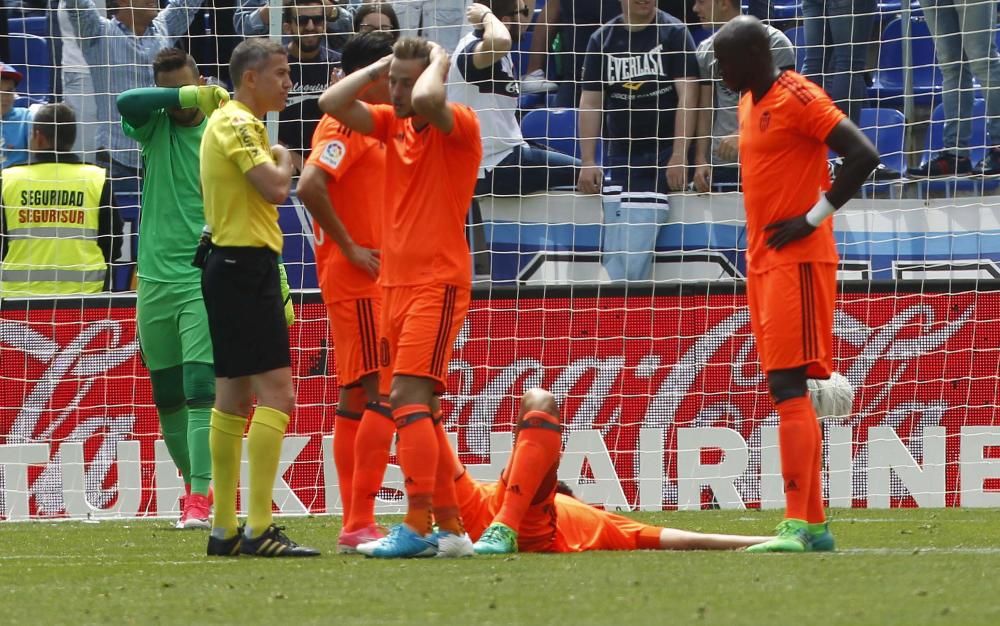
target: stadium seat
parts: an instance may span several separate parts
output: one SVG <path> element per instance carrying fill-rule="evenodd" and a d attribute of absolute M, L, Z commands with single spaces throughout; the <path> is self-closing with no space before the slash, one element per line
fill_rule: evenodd
<path fill-rule="evenodd" d="M 861 110 L 860 117 L 861 130 L 872 141 L 879 153 L 881 162 L 887 168 L 901 174 L 906 173 L 907 163 L 904 146 L 905 136 L 905 118 L 901 111 L 887 108 L 866 108 Z M 890 198 L 894 198 L 896 190 L 903 178 L 893 180 L 879 180 L 866 183 L 862 189 L 863 197 L 868 197 L 869 192 L 888 187 Z"/>
<path fill-rule="evenodd" d="M 873 79 L 873 84 L 869 91 L 869 96 L 879 100 L 882 106 L 901 107 L 904 93 L 903 50 L 904 42 L 902 30 L 902 20 L 898 18 L 891 21 L 884 31 L 879 51 L 877 67 Z M 923 105 L 931 105 L 932 99 L 941 94 L 943 78 L 937 64 L 933 40 L 923 18 L 911 18 L 912 72 L 914 102 Z"/>
<path fill-rule="evenodd" d="M 958 191 L 968 191 L 982 193 L 988 190 L 996 190 L 1000 183 L 996 178 L 984 178 L 977 176 L 959 176 L 917 180 L 922 195 L 928 191 L 943 191 L 948 198 Z M 988 148 L 994 145 L 987 133 L 985 100 L 975 99 L 973 105 L 971 120 L 972 129 L 969 144 L 969 157 L 974 167 L 982 160 Z M 938 104 L 932 112 L 926 147 L 922 160 L 922 164 L 927 162 L 935 155 L 946 148 L 943 137 L 946 118 L 942 104 Z"/>
<path fill-rule="evenodd" d="M 772 0 L 769 14 L 772 21 L 785 21 L 794 20 L 802 15 L 802 5 L 801 0 Z"/>
<path fill-rule="evenodd" d="M 803 27 L 796 27 L 786 30 L 785 34 L 792 44 L 795 52 L 795 67 L 796 71 L 801 72 L 804 64 L 806 53 L 805 31 Z"/>
<path fill-rule="evenodd" d="M 580 147 L 578 139 L 578 117 L 576 109 L 536 109 L 526 113 L 522 119 L 521 124 L 522 133 L 526 141 L 540 145 L 550 149 L 580 158 Z M 601 149 L 599 143 L 596 156 L 601 162 Z"/>
<path fill-rule="evenodd" d="M 25 76 L 24 80 L 19 86 L 19 91 L 24 95 L 29 96 L 33 99 L 49 99 L 52 95 L 52 83 L 53 63 L 48 40 L 35 35 L 18 33 L 11 33 L 7 36 L 10 53 L 9 63 Z"/>
<path fill-rule="evenodd" d="M 48 19 L 44 16 L 30 16 L 32 17 L 13 18 L 9 19 L 8 27 L 9 33 L 14 33 L 31 34 L 41 37 L 45 37 L 49 35 Z"/>

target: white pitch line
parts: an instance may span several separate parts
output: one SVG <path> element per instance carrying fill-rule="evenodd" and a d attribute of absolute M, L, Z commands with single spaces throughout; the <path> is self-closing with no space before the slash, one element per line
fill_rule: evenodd
<path fill-rule="evenodd" d="M 927 519 L 899 518 L 859 518 L 837 517 L 829 517 L 828 520 L 834 524 L 841 523 L 891 523 L 914 524 L 939 523 L 943 524 L 966 523 L 982 524 L 985 523 L 995 523 L 994 520 L 980 519 L 962 519 L 940 518 Z M 747 522 L 760 522 L 761 518 L 749 517 L 739 517 L 736 521 Z"/>
<path fill-rule="evenodd" d="M 124 563 L 123 559 L 95 557 L 71 557 L 40 555 L 0 555 L 0 561 L 50 561 L 61 566 L 92 566 L 96 564 L 115 563 Z M 210 564 L 221 564 L 228 561 L 206 558 L 191 560 L 171 560 L 147 561 L 151 565 L 171 565 Z"/>
<path fill-rule="evenodd" d="M 915 546 L 911 548 L 851 548 L 839 549 L 830 555 L 843 554 L 878 554 L 891 555 L 950 554 L 982 554 L 989 555 L 1000 554 L 1000 547 L 927 547 Z"/>

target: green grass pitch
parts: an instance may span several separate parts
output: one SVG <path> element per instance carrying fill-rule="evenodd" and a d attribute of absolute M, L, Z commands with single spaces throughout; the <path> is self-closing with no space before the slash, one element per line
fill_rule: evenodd
<path fill-rule="evenodd" d="M 753 555 L 742 553 L 646 552 L 539 555 L 441 560 L 380 561 L 334 554 L 339 517 L 295 518 L 284 520 L 291 538 L 327 551 L 318 559 L 204 558 L 205 532 L 175 531 L 163 520 L 4 524 L 0 533 L 0 624 L 262 624 L 277 626 L 305 624 L 474 624 L 587 624 L 850 625 L 1000 624 L 1000 516 L 996 510 L 834 510 L 832 514 L 840 551 L 831 554 Z M 773 511 L 706 511 L 635 514 L 648 523 L 709 532 L 769 534 L 781 514 Z"/>

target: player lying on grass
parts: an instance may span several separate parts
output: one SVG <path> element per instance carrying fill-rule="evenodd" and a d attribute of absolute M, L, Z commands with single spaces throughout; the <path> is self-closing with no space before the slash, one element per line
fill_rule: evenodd
<path fill-rule="evenodd" d="M 561 450 L 561 428 L 557 405 L 551 393 L 541 389 L 530 389 L 523 395 L 515 433 L 515 447 L 498 483 L 483 484 L 472 478 L 454 452 L 453 469 L 461 512 L 467 531 L 475 541 L 474 549 L 477 554 L 504 554 L 518 552 L 578 552 L 596 550 L 719 550 L 744 548 L 768 541 L 772 537 L 764 537 L 702 533 L 653 526 L 590 506 L 574 498 L 556 479 Z"/>

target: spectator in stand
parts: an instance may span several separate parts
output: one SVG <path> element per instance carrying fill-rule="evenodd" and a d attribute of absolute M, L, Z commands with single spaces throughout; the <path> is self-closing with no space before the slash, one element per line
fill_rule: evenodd
<path fill-rule="evenodd" d="M 84 57 L 89 65 L 97 105 L 98 141 L 102 150 L 107 150 L 107 157 L 99 156 L 98 160 L 108 165 L 113 194 L 121 192 L 137 194 L 140 187 L 140 155 L 137 143 L 124 135 L 114 100 L 117 95 L 133 88 L 154 86 L 152 63 L 159 51 L 172 46 L 186 33 L 203 0 L 170 0 L 162 11 L 156 0 L 121 0 L 114 17 L 105 18 L 91 0 L 64 0 L 74 34 L 79 40 Z"/>
<path fill-rule="evenodd" d="M 1000 174 L 1000 59 L 994 37 L 997 25 L 997 3 L 972 0 L 956 0 L 946 3 L 920 0 L 926 22 L 933 37 L 943 80 L 942 102 L 946 121 L 943 134 L 943 150 L 922 166 L 908 170 L 911 176 L 925 177 L 930 176 L 965 175 L 973 173 L 973 167 L 969 155 L 969 143 L 971 135 L 971 116 L 974 94 L 972 78 L 977 78 L 985 100 L 987 129 L 994 146 L 975 168 L 975 174 L 990 175 Z"/>
<path fill-rule="evenodd" d="M 72 151 L 76 132 L 74 111 L 64 103 L 42 105 L 35 114 L 30 141 L 32 156 L 30 163 L 4 169 L 0 189 L 0 298 L 88 294 L 107 289 L 108 265 L 120 252 L 121 223 L 111 205 L 105 169 L 82 163 Z"/>
<path fill-rule="evenodd" d="M 801 73 L 824 89 L 856 126 L 860 124 L 860 112 L 866 103 L 866 86 L 863 74 L 866 68 L 868 45 L 877 8 L 875 0 L 865 0 L 829 2 L 822 0 L 803 0 L 802 5 L 806 53 Z"/>
<path fill-rule="evenodd" d="M 582 164 L 578 187 L 582 193 L 603 193 L 604 214 L 603 263 L 612 280 L 650 280 L 657 236 L 669 209 L 669 192 L 687 188 L 687 153 L 695 129 L 699 71 L 692 37 L 685 25 L 646 0 L 621 0 L 623 14 L 607 23 L 591 36 L 585 59 L 579 117 Z M 605 137 L 607 176 L 596 161 L 597 139 Z"/>
<path fill-rule="evenodd" d="M 390 33 L 394 41 L 400 37 L 400 23 L 396 13 L 390 4 L 383 2 L 363 4 L 356 12 L 354 18 L 354 31 L 359 34 L 375 31 L 385 31 Z"/>
<path fill-rule="evenodd" d="M 291 40 L 286 46 L 293 85 L 290 91 L 286 108 L 279 113 L 279 142 L 289 149 L 296 173 L 301 171 L 310 147 L 313 133 L 322 115 L 318 105 L 318 98 L 334 80 L 335 73 L 339 72 L 340 54 L 326 47 L 323 36 L 325 9 L 322 0 L 291 0 L 284 10 L 283 19 Z"/>
<path fill-rule="evenodd" d="M 698 120 L 696 133 L 694 185 L 697 191 L 704 193 L 712 190 L 713 185 L 735 186 L 739 181 L 739 139 L 737 111 L 740 95 L 727 87 L 721 79 L 714 53 L 714 34 L 699 44 L 696 51 L 702 82 L 699 90 Z M 708 27 L 714 29 L 742 14 L 739 0 L 694 0 L 693 11 Z M 795 54 L 792 44 L 786 36 L 776 28 L 764 25 L 770 40 L 772 56 L 777 67 L 782 70 L 795 70 Z"/>
<path fill-rule="evenodd" d="M 468 0 L 391 0 L 402 29 L 401 36 L 421 36 L 442 46 L 449 53 L 455 50 L 459 40 L 463 35 L 464 13 Z"/>
<path fill-rule="evenodd" d="M 28 161 L 28 152 L 31 120 L 32 114 L 28 108 L 14 106 L 17 86 L 23 78 L 22 74 L 14 68 L 0 61 L 0 169 L 22 164 Z"/>
<path fill-rule="evenodd" d="M 591 35 L 603 25 L 622 13 L 621 0 L 546 0 L 536 24 L 531 47 L 531 56 L 521 88 L 521 93 L 534 93 L 556 89 L 556 107 L 574 108 L 580 100 L 582 74 L 585 55 Z M 549 53 L 553 40 L 558 35 L 560 39 L 560 50 L 563 54 L 556 58 L 557 71 L 556 75 L 557 85 L 545 79 L 545 68 L 549 61 Z"/>
<path fill-rule="evenodd" d="M 321 0 L 324 8 L 325 20 L 322 31 L 327 36 L 326 46 L 332 50 L 339 50 L 353 32 L 354 8 L 345 2 L 338 2 L 334 0 Z M 236 33 L 245 36 L 267 35 L 269 31 L 269 0 L 239 0 L 237 9 L 233 17 L 233 21 Z M 285 0 L 284 4 L 286 11 L 288 6 L 294 4 L 294 0 Z"/>
<path fill-rule="evenodd" d="M 326 38 L 327 47 L 339 52 L 354 33 L 353 25 L 356 8 L 350 5 L 344 0 L 340 2 L 333 0 L 325 0 L 327 13 Z"/>
<path fill-rule="evenodd" d="M 474 30 L 460 40 L 456 52 L 452 55 L 447 83 L 449 100 L 465 104 L 475 110 L 480 120 L 483 152 L 476 190 L 477 195 L 517 196 L 555 187 L 574 187 L 579 161 L 571 156 L 530 146 L 524 141 L 516 114 L 518 85 L 510 50 L 519 37 L 522 24 L 520 20 L 529 16 L 523 0 L 483 0 L 470 6 L 466 14 Z"/>
<path fill-rule="evenodd" d="M 57 23 L 62 47 L 61 65 L 62 97 L 75 111 L 77 120 L 77 135 L 73 150 L 77 154 L 86 162 L 96 162 L 98 147 L 98 119 L 94 85 L 90 73 L 90 69 L 81 49 L 81 42 L 75 37 L 65 0 L 58 2 Z M 105 0 L 94 0 L 95 7 L 103 12 L 105 8 Z"/>

